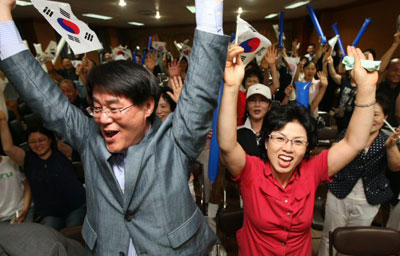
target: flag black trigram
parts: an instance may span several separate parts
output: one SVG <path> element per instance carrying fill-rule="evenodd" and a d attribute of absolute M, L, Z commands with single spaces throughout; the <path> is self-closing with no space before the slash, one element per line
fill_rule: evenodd
<path fill-rule="evenodd" d="M 92 42 L 93 38 L 93 35 L 87 32 L 86 31 L 84 39 L 88 40 L 88 41 Z"/>
<path fill-rule="evenodd" d="M 71 19 L 70 14 L 66 11 L 60 8 L 60 14 L 61 14 L 66 17 L 66 18 Z"/>
<path fill-rule="evenodd" d="M 79 38 L 73 36 L 68 34 L 68 38 L 72 41 L 74 41 L 78 43 L 80 43 L 80 42 Z"/>
<path fill-rule="evenodd" d="M 54 13 L 51 9 L 46 6 L 43 10 L 43 13 L 51 17 L 52 17 L 52 16 Z"/>

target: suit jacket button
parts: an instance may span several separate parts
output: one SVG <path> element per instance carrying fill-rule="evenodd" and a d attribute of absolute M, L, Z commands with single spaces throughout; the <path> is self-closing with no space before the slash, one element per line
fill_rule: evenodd
<path fill-rule="evenodd" d="M 125 220 L 129 222 L 133 221 L 132 220 L 132 216 L 131 216 L 127 214 L 125 216 Z"/>

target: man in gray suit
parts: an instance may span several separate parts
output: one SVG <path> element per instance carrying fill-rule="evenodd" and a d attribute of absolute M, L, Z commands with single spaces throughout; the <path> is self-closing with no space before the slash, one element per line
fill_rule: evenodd
<path fill-rule="evenodd" d="M 141 66 L 125 61 L 118 61 L 99 66 L 92 70 L 88 78 L 88 91 L 93 103 L 90 111 L 94 118 L 88 118 L 69 102 L 26 49 L 12 20 L 11 12 L 16 0 L 0 0 L 0 67 L 35 112 L 40 114 L 48 127 L 56 132 L 80 153 L 85 171 L 87 203 L 87 215 L 84 222 L 82 233 L 90 252 L 95 255 L 206 255 L 216 241 L 216 237 L 190 195 L 188 187 L 189 163 L 196 158 L 204 146 L 206 137 L 211 127 L 212 113 L 217 104 L 217 97 L 223 78 L 229 38 L 222 35 L 222 0 L 196 0 L 196 14 L 197 26 L 188 74 L 175 112 L 163 124 L 154 114 L 158 99 L 158 85 L 153 75 Z M 234 69 L 232 62 L 233 56 L 239 57 L 239 47 L 229 53 L 229 68 Z"/>

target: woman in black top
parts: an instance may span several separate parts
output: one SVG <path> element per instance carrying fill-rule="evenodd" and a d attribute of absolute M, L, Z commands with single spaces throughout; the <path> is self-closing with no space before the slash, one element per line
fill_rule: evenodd
<path fill-rule="evenodd" d="M 86 205 L 85 190 L 74 171 L 72 164 L 55 146 L 55 140 L 52 132 L 40 126 L 32 128 L 28 131 L 28 139 L 29 149 L 26 153 L 22 148 L 14 146 L 4 113 L 0 111 L 0 123 L 1 139 L 4 150 L 8 156 L 18 163 L 19 166 L 24 168 L 24 172 L 31 187 L 34 206 L 35 219 L 40 220 L 42 224 L 49 226 L 57 230 L 67 227 L 81 225 L 83 222 L 86 211 Z"/>

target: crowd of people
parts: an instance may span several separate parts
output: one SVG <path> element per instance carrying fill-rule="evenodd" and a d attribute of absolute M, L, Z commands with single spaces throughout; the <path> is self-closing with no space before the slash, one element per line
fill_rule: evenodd
<path fill-rule="evenodd" d="M 216 132 L 220 151 L 220 162 L 239 185 L 244 214 L 243 226 L 237 233 L 239 255 L 312 255 L 311 227 L 316 190 L 321 184 L 328 187 L 323 234 L 318 255 L 328 255 L 329 232 L 341 226 L 370 226 L 383 203 L 393 202 L 387 227 L 400 230 L 399 177 L 392 174 L 400 171 L 399 129 L 400 117 L 400 59 L 393 55 L 400 44 L 400 31 L 394 35 L 392 46 L 381 56 L 375 56 L 374 49 L 347 48 L 347 55 L 355 60 L 354 69 L 346 71 L 341 61 L 342 52 L 336 47 L 310 43 L 304 53 L 299 52 L 296 38 L 288 50 L 271 45 L 259 64 L 255 59 L 244 67 L 240 55 L 245 49 L 233 43 L 228 50 L 229 38 L 222 34 L 222 1 L 196 0 L 196 29 L 191 57 L 183 55 L 157 61 L 156 53 L 149 51 L 143 65 L 139 61 L 112 59 L 108 52 L 101 58 L 105 63 L 98 64 L 84 56 L 76 67 L 68 56 L 62 59 L 62 69 L 56 70 L 50 62 L 46 64 L 47 74 L 23 44 L 11 16 L 15 0 L 0 0 L 0 39 L 0 69 L 1 89 L 10 81 L 9 86 L 15 87 L 22 98 L 17 102 L 27 104 L 43 121 L 40 125 L 23 120 L 23 114 L 7 109 L 4 97 L 0 99 L 0 127 L 1 145 L 4 155 L 0 157 L 0 225 L 35 222 L 56 230 L 83 225 L 82 232 L 87 251 L 94 255 L 135 255 L 140 254 L 161 255 L 206 255 L 218 239 L 194 201 L 188 186 L 192 166 L 205 146 L 209 148 L 209 135 Z M 337 141 L 317 155 L 315 149 L 318 145 L 318 131 L 329 125 L 338 130 Z M 296 82 L 310 83 L 308 107 L 297 105 Z M 24 146 L 11 128 L 12 116 L 25 121 Z M 224 84 L 220 105 L 217 131 L 211 131 L 213 111 L 218 104 L 217 97 L 222 80 Z M 367 71 L 360 63 L 376 59 L 381 61 L 379 70 Z M 84 170 L 84 180 L 79 179 L 72 162 L 80 162 Z M 320 109 L 332 113 L 329 124 L 323 122 Z M 295 68 L 286 60 L 289 56 L 297 59 Z M 385 122 L 394 128 L 395 132 L 384 130 Z M 168 80 L 157 79 L 166 75 Z"/>

